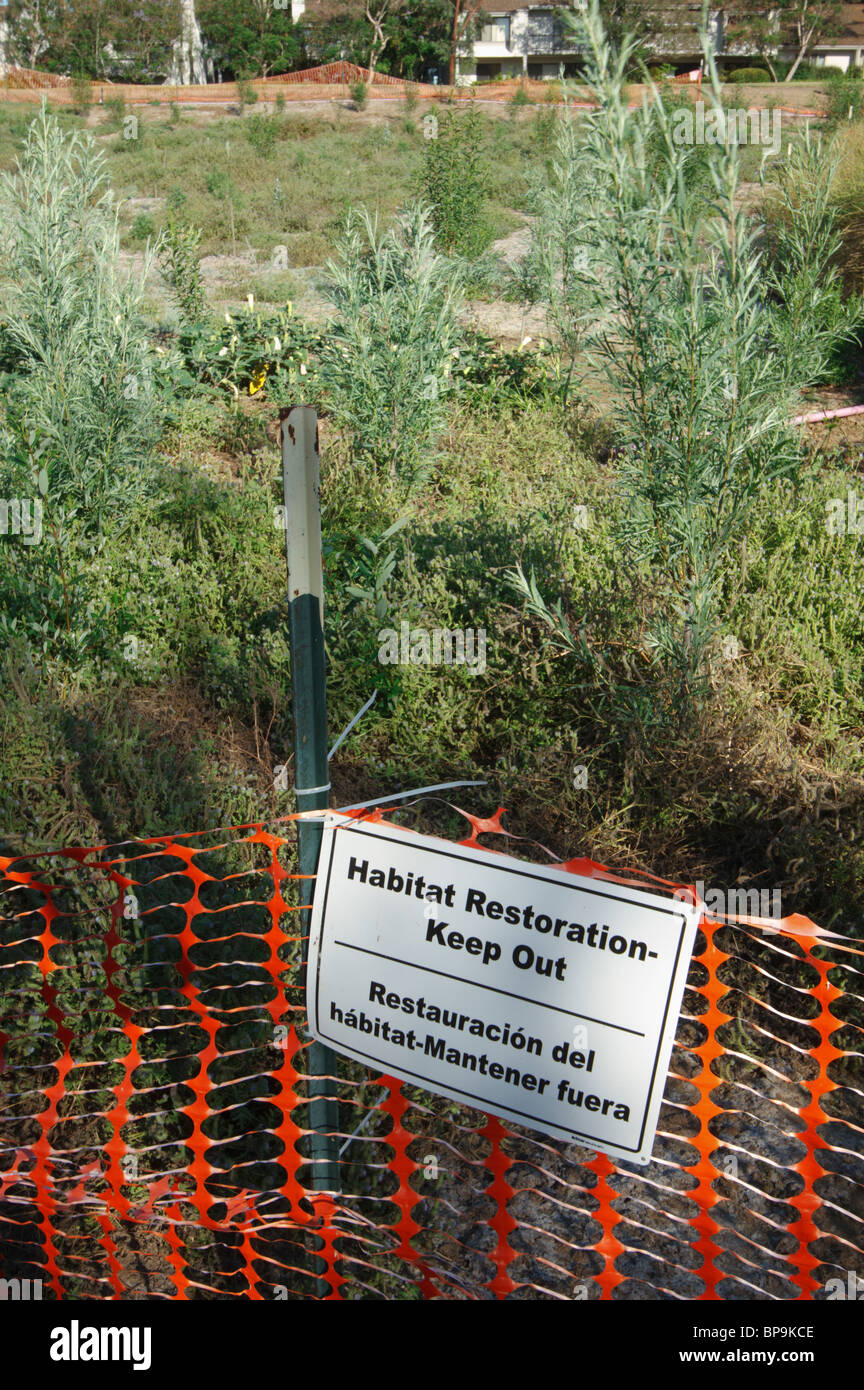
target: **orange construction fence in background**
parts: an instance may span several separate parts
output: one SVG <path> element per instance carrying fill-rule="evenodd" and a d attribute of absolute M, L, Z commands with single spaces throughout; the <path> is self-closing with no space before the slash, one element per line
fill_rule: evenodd
<path fill-rule="evenodd" d="M 449 88 L 431 84 L 413 83 L 375 71 L 370 84 L 369 70 L 343 60 L 295 72 L 250 80 L 242 88 L 253 88 L 259 100 L 273 100 L 280 89 L 286 100 L 332 99 L 344 95 L 352 84 L 363 82 L 373 88 L 375 97 L 405 97 L 407 87 L 424 99 L 453 95 L 457 99 L 470 95 L 467 88 Z M 91 79 L 91 103 L 96 104 L 118 97 L 130 105 L 154 103 L 238 104 L 242 98 L 241 86 L 234 82 L 217 82 L 194 85 L 117 83 L 101 79 Z M 52 102 L 73 103 L 79 99 L 72 78 L 28 69 L 10 67 L 0 77 L 0 97 L 14 101 L 34 101 L 44 96 Z"/>
<path fill-rule="evenodd" d="M 43 1298 L 70 1299 L 641 1299 L 819 1299 L 864 1270 L 864 980 L 862 943 L 821 931 L 804 918 L 706 920 L 697 935 L 652 1161 L 645 1168 L 510 1125 L 341 1058 L 338 1070 L 340 1194 L 310 1192 L 306 1010 L 301 991 L 294 817 L 271 823 L 0 859 L 0 1278 L 42 1279 Z M 671 893 L 676 886 L 578 859 L 560 868 Z M 499 812 L 486 820 L 469 814 L 468 846 L 504 834 Z"/>
<path fill-rule="evenodd" d="M 362 81 L 370 86 L 373 99 L 404 99 L 409 91 L 420 100 L 511 102 L 517 89 L 523 91 L 531 103 L 547 102 L 551 84 L 540 79 L 514 78 L 453 87 L 411 82 L 375 71 L 370 84 L 369 70 L 344 60 L 295 72 L 251 80 L 241 87 L 254 89 L 258 100 L 273 101 L 278 92 L 287 101 L 344 100 L 350 87 Z M 130 105 L 155 104 L 242 105 L 243 91 L 235 81 L 182 86 L 167 83 L 146 85 L 125 84 L 93 79 L 91 100 L 96 106 L 110 99 L 120 99 Z M 80 98 L 70 77 L 11 67 L 0 78 L 0 99 L 15 102 L 49 101 L 60 104 L 75 104 Z M 806 119 L 821 118 L 825 113 L 815 109 L 779 107 L 784 114 Z M 631 83 L 631 110 L 642 106 L 642 95 L 652 89 Z M 572 109 L 591 109 L 594 104 L 586 90 L 583 99 L 570 99 Z M 694 99 L 699 99 L 702 85 L 693 82 Z M 685 74 L 674 82 L 689 83 L 694 74 Z"/>
<path fill-rule="evenodd" d="M 49 73 L 18 67 L 8 66 L 3 73 L 3 82 L 7 90 L 47 90 L 72 86 L 72 79 L 68 76 Z"/>

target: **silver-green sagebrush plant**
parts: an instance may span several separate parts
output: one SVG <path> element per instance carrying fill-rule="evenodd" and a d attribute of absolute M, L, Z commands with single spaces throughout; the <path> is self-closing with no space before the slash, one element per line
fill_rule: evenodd
<path fill-rule="evenodd" d="M 839 162 L 836 138 L 826 141 L 807 126 L 803 136 L 790 146 L 783 160 L 762 166 L 762 190 L 766 209 L 767 285 L 770 292 L 771 332 L 790 379 L 797 385 L 818 384 L 837 375 L 839 355 L 848 344 L 860 341 L 864 318 L 864 301 L 856 295 L 844 300 L 835 258 L 842 244 L 837 208 L 831 196 Z"/>
<path fill-rule="evenodd" d="M 429 212 L 418 203 L 403 211 L 383 232 L 364 209 L 349 220 L 337 258 L 329 263 L 322 289 L 337 311 L 320 358 L 322 384 L 336 422 L 348 431 L 356 458 L 408 484 L 415 483 L 434 453 L 435 437 L 446 421 L 446 402 L 451 392 L 454 354 L 461 337 L 456 316 L 462 297 L 454 264 L 437 252 Z"/>
<path fill-rule="evenodd" d="M 20 437 L 35 434 L 44 446 L 42 465 L 47 471 L 52 501 L 101 529 L 129 517 L 145 480 L 147 456 L 161 425 L 161 400 L 155 377 L 159 370 L 139 310 L 146 265 L 138 283 L 123 278 L 118 263 L 118 214 L 101 153 L 87 135 L 66 132 L 44 106 L 29 127 L 24 148 L 15 168 L 0 179 L 0 223 L 3 247 L 0 289 L 4 335 L 15 365 L 3 427 Z"/>
<path fill-rule="evenodd" d="M 607 44 L 596 2 L 580 21 L 588 58 L 584 80 L 599 106 L 576 126 L 568 115 L 562 124 L 549 206 L 538 230 L 550 243 L 535 250 L 535 260 L 546 267 L 547 299 L 555 323 L 562 322 L 570 351 L 582 350 L 585 368 L 603 372 L 610 387 L 617 435 L 624 445 L 618 452 L 618 481 L 625 503 L 621 564 L 638 570 L 649 595 L 642 639 L 643 656 L 663 675 L 679 706 L 699 688 L 718 621 L 724 565 L 762 488 L 778 477 L 795 477 L 803 462 L 790 422 L 801 380 L 775 350 L 764 299 L 766 273 L 757 224 L 739 206 L 739 150 L 733 141 L 715 146 L 694 187 L 692 148 L 674 141 L 668 105 L 656 99 L 629 111 L 624 76 L 635 46 L 629 39 L 616 52 Z M 720 88 L 708 42 L 709 99 L 719 108 Z M 536 610 L 536 596 L 518 570 L 512 580 Z"/>
<path fill-rule="evenodd" d="M 30 498 L 42 525 L 40 540 L 24 547 L 19 536 L 3 536 L 4 563 L 0 581 L 0 625 L 7 641 L 23 642 L 38 659 L 66 659 L 78 666 L 108 620 L 98 560 L 106 537 L 131 525 L 143 494 L 156 488 L 151 455 L 165 414 L 159 378 L 166 368 L 152 352 L 139 310 L 141 286 L 123 278 L 119 268 L 117 214 L 101 155 L 88 136 L 65 132 L 44 106 L 30 126 L 18 165 L 0 179 L 0 223 L 3 246 L 0 298 L 5 391 L 0 421 L 0 497 Z"/>

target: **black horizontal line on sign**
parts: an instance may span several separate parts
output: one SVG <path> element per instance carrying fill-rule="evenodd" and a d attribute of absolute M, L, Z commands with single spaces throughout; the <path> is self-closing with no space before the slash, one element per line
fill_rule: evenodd
<path fill-rule="evenodd" d="M 335 940 L 333 944 L 405 966 L 511 998 L 527 1004 L 548 1009 L 559 1014 L 595 1023 L 608 1028 L 641 1037 L 646 1037 L 644 1032 L 579 1013 L 541 1001 L 439 970 L 408 961 L 340 940 Z"/>

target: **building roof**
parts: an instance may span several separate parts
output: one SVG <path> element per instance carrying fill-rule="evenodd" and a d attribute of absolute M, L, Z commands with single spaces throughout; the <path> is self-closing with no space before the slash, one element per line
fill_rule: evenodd
<path fill-rule="evenodd" d="M 832 40 L 826 40 L 816 47 L 864 45 L 864 3 L 842 5 L 840 20 L 842 31 Z"/>

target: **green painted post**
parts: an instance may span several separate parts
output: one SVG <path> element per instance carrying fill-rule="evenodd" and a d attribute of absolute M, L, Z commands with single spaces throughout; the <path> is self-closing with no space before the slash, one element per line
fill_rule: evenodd
<path fill-rule="evenodd" d="M 288 573 L 290 650 L 294 723 L 295 789 L 298 811 L 326 809 L 329 803 L 320 503 L 320 475 L 316 410 L 307 406 L 294 406 L 281 412 L 284 508 Z M 337 1096 L 337 1055 L 328 1047 L 314 1041 L 307 1050 L 309 1077 L 312 1185 L 316 1191 L 336 1192 L 340 1190 L 338 1147 L 339 1118 Z M 316 874 L 322 835 L 322 822 L 298 820 L 298 873 L 312 875 Z M 300 882 L 300 903 L 309 908 L 315 891 L 313 878 Z M 300 913 L 307 942 L 311 914 L 308 910 Z M 303 945 L 303 980 L 305 988 L 307 945 Z"/>

